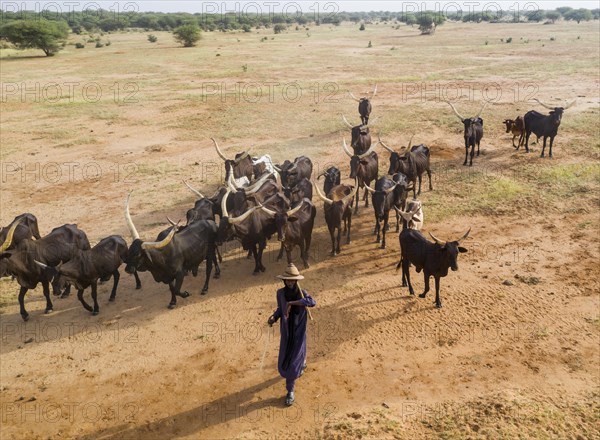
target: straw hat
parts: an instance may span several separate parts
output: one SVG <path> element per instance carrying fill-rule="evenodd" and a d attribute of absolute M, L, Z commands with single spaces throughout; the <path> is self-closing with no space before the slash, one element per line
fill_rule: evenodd
<path fill-rule="evenodd" d="M 292 263 L 287 266 L 287 267 L 283 275 L 278 275 L 275 277 L 284 280 L 301 280 L 305 277 L 301 275 L 296 267 L 293 263 Z"/>

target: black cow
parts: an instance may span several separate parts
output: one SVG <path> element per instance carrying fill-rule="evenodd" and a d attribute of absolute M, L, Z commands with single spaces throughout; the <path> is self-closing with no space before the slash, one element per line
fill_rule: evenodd
<path fill-rule="evenodd" d="M 412 137 L 406 152 L 402 154 L 396 152 L 380 140 L 383 147 L 391 153 L 390 160 L 390 166 L 388 172 L 389 175 L 400 173 L 404 174 L 413 186 L 413 199 L 421 194 L 422 176 L 423 172 L 427 172 L 429 179 L 429 189 L 433 190 L 431 178 L 430 157 L 430 149 L 426 146 L 422 144 L 411 147 Z M 417 193 L 416 189 L 416 183 L 418 178 L 419 184 L 419 189 Z"/>
<path fill-rule="evenodd" d="M 285 161 L 278 170 L 280 174 L 282 187 L 292 188 L 304 178 L 310 179 L 312 174 L 313 167 L 312 162 L 308 157 L 304 156 L 296 157 L 293 163 L 288 160 Z"/>
<path fill-rule="evenodd" d="M 317 179 L 318 180 L 323 176 L 325 177 L 324 182 L 324 193 L 329 194 L 332 188 L 337 185 L 340 185 L 341 181 L 341 173 L 338 168 L 334 166 L 330 166 L 330 167 L 318 176 Z"/>
<path fill-rule="evenodd" d="M 419 273 L 423 269 L 425 289 L 423 293 L 418 296 L 424 299 L 430 289 L 429 284 L 429 279 L 432 275 L 435 279 L 436 297 L 435 304 L 438 309 L 442 307 L 439 290 L 440 290 L 440 278 L 447 276 L 449 267 L 453 271 L 457 271 L 458 267 L 457 258 L 459 253 L 467 252 L 467 249 L 458 245 L 462 240 L 466 239 L 469 234 L 470 230 L 461 238 L 455 241 L 444 242 L 430 234 L 434 241 L 434 243 L 428 241 L 418 230 L 407 228 L 402 231 L 399 236 L 401 251 L 401 257 L 400 261 L 396 267 L 397 271 L 401 266 L 403 277 L 407 280 L 410 294 L 414 296 L 414 290 L 411 284 L 409 268 L 412 263 Z"/>
<path fill-rule="evenodd" d="M 365 185 L 369 185 L 372 181 L 376 180 L 378 175 L 378 155 L 373 150 L 376 145 L 371 147 L 365 153 L 358 155 L 352 154 L 348 149 L 344 138 L 343 140 L 343 148 L 347 155 L 351 158 L 350 165 L 350 178 L 357 179 L 359 188 L 365 188 L 363 198 L 365 201 L 365 207 L 368 207 L 368 192 Z M 359 195 L 357 192 L 354 214 L 358 214 Z"/>
<path fill-rule="evenodd" d="M 90 250 L 90 244 L 86 234 L 74 224 L 67 224 L 53 229 L 48 235 L 36 240 L 25 239 L 21 241 L 15 249 L 9 250 L 18 221 L 12 225 L 7 235 L 7 239 L 0 248 L 0 259 L 6 259 L 8 273 L 15 277 L 21 287 L 19 294 L 20 313 L 23 319 L 27 322 L 29 315 L 24 306 L 24 299 L 26 292 L 30 289 L 35 289 L 38 283 L 42 283 L 46 304 L 45 313 L 52 313 L 53 305 L 50 299 L 50 291 L 49 286 L 52 279 L 34 262 L 39 261 L 48 266 L 55 266 L 63 262 L 67 262 L 77 254 L 79 250 Z M 52 282 L 54 296 L 60 294 L 58 283 Z M 70 285 L 63 291 L 63 297 L 69 295 Z"/>
<path fill-rule="evenodd" d="M 330 234 L 332 246 L 331 255 L 334 256 L 340 252 L 341 230 L 342 221 L 344 224 L 344 231 L 347 232 L 347 243 L 351 243 L 351 225 L 352 213 L 351 204 L 354 197 L 358 190 L 358 183 L 355 179 L 354 187 L 342 184 L 334 186 L 330 189 L 326 197 L 316 184 L 315 187 L 319 196 L 324 202 L 324 208 L 325 218 Z M 334 235 L 337 229 L 337 237 Z"/>
<path fill-rule="evenodd" d="M 452 108 L 454 112 L 464 125 L 464 136 L 466 153 L 465 154 L 465 160 L 463 165 L 467 165 L 469 153 L 469 147 L 471 148 L 470 155 L 470 161 L 469 165 L 472 166 L 475 148 L 477 144 L 477 156 L 480 156 L 480 143 L 483 136 L 483 119 L 479 117 L 488 103 L 487 101 L 485 102 L 477 115 L 471 118 L 465 118 L 460 115 L 451 102 L 446 101 Z"/>
<path fill-rule="evenodd" d="M 20 215 L 19 215 L 7 226 L 3 228 L 0 228 L 0 243 L 4 243 L 6 240 L 8 232 L 11 226 L 16 222 L 19 222 L 14 232 L 11 245 L 6 250 L 14 249 L 22 240 L 35 238 L 36 239 L 41 239 L 38 227 L 37 219 L 33 214 L 25 213 Z M 0 263 L 0 278 L 9 275 L 6 260 L 1 258 Z"/>
<path fill-rule="evenodd" d="M 278 262 L 282 257 L 284 248 L 286 252 L 288 264 L 292 264 L 292 251 L 295 246 L 300 246 L 300 253 L 305 268 L 309 268 L 308 258 L 312 236 L 312 232 L 316 213 L 316 209 L 310 199 L 306 198 L 297 204 L 297 206 L 289 210 L 274 210 L 263 206 L 262 210 L 274 218 L 277 231 L 277 237 L 282 245 L 280 252 L 277 258 Z"/>
<path fill-rule="evenodd" d="M 554 137 L 556 136 L 561 122 L 563 111 L 567 109 L 573 105 L 574 101 L 564 107 L 551 107 L 535 99 L 541 105 L 551 110 L 548 115 L 544 115 L 536 111 L 530 111 L 526 113 L 524 117 L 525 131 L 525 146 L 526 152 L 529 152 L 528 143 L 531 133 L 534 133 L 538 138 L 543 137 L 543 148 L 541 153 L 541 157 L 544 157 L 545 153 L 546 143 L 548 137 L 550 138 L 549 157 L 552 158 L 552 150 Z"/>
<path fill-rule="evenodd" d="M 215 215 L 217 214 L 216 205 L 219 200 L 220 189 L 210 198 L 206 197 L 201 193 L 190 185 L 183 179 L 183 182 L 193 193 L 199 197 L 194 204 L 194 208 L 189 209 L 186 213 L 186 225 L 188 225 L 194 221 L 199 220 L 215 220 Z M 227 189 L 223 187 L 223 194 Z"/>
<path fill-rule="evenodd" d="M 396 195 L 394 192 L 398 184 L 393 180 L 385 176 L 383 176 L 377 180 L 374 189 L 365 184 L 366 188 L 371 194 L 375 217 L 375 232 L 377 235 L 376 242 L 381 244 L 381 249 L 386 249 L 386 232 L 388 228 L 389 213 L 396 201 Z M 381 241 L 381 232 L 380 222 L 383 222 L 383 241 Z"/>
<path fill-rule="evenodd" d="M 233 177 L 237 179 L 245 177 L 250 181 L 252 178 L 254 170 L 253 166 L 253 162 L 248 150 L 241 153 L 237 153 L 234 159 L 228 159 L 221 151 L 215 139 L 211 137 L 218 155 L 224 160 L 226 173 L 225 181 L 228 181 L 231 174 L 231 169 L 233 172 Z"/>
<path fill-rule="evenodd" d="M 70 261 L 51 267 L 39 262 L 37 263 L 46 270 L 50 278 L 55 279 L 59 286 L 73 285 L 78 291 L 78 298 L 85 309 L 95 315 L 99 314 L 99 307 L 97 299 L 97 284 L 99 280 L 104 282 L 113 277 L 113 286 L 109 300 L 111 302 L 115 300 L 120 277 L 119 268 L 127 259 L 128 247 L 122 236 L 114 235 L 102 239 L 99 243 L 89 250 L 79 251 Z M 94 304 L 92 308 L 83 298 L 84 290 L 91 286 L 91 295 Z M 137 290 L 141 288 L 141 283 L 138 274 L 134 272 Z"/>
<path fill-rule="evenodd" d="M 503 120 L 506 127 L 506 133 L 513 133 L 512 143 L 513 147 L 518 150 L 522 144 L 525 136 L 524 121 L 523 117 L 519 116 L 514 120 L 510 119 Z M 515 146 L 515 140 L 517 136 L 519 136 L 518 145 Z"/>
<path fill-rule="evenodd" d="M 181 292 L 181 288 L 185 274 L 198 268 L 201 262 L 206 260 L 206 278 L 201 294 L 207 294 L 210 276 L 214 259 L 217 224 L 211 220 L 199 220 L 192 223 L 176 235 L 176 226 L 172 227 L 167 236 L 160 241 L 152 242 L 142 242 L 129 213 L 129 195 L 127 199 L 125 214 L 128 227 L 133 239 L 132 243 L 128 250 L 126 272 L 131 274 L 135 271 L 149 271 L 156 282 L 161 282 L 169 285 L 171 295 L 170 310 L 176 306 L 178 296 L 185 298 L 189 296 L 188 291 Z"/>
<path fill-rule="evenodd" d="M 358 111 L 360 115 L 361 119 L 363 125 L 368 125 L 369 116 L 372 110 L 372 106 L 369 97 L 362 97 L 359 99 L 354 96 L 351 92 L 348 92 L 353 99 L 358 102 Z M 377 86 L 376 84 L 371 98 L 375 97 L 377 90 Z"/>
<path fill-rule="evenodd" d="M 351 129 L 351 146 L 354 150 L 354 154 L 362 154 L 368 150 L 371 146 L 372 141 L 369 127 L 365 124 L 354 126 L 348 122 L 346 118 L 342 115 L 343 120 L 347 126 Z"/>

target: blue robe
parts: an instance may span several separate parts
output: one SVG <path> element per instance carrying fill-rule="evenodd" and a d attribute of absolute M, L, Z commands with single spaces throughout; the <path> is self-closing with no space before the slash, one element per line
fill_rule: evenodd
<path fill-rule="evenodd" d="M 280 345 L 278 363 L 278 367 L 280 375 L 290 381 L 296 380 L 299 376 L 306 359 L 306 335 L 308 315 L 306 307 L 314 307 L 316 304 L 315 300 L 303 289 L 304 297 L 300 299 L 305 307 L 299 306 L 292 306 L 294 310 L 290 311 L 289 319 L 284 318 L 284 314 L 287 307 L 287 302 L 285 296 L 285 288 L 282 288 L 277 291 L 277 302 L 278 306 L 273 316 L 276 320 L 280 318 Z M 290 319 L 292 322 L 292 329 L 293 337 L 290 341 Z"/>

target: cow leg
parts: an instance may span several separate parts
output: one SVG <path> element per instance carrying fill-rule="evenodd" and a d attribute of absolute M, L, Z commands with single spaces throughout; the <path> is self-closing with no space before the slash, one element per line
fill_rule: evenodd
<path fill-rule="evenodd" d="M 87 311 L 92 312 L 93 310 L 93 308 L 83 299 L 84 289 L 79 289 L 77 293 L 77 296 L 82 305 Z"/>
<path fill-rule="evenodd" d="M 61 300 L 63 298 L 67 298 L 70 294 L 71 284 L 67 285 L 61 296 Z"/>
<path fill-rule="evenodd" d="M 337 228 L 337 238 L 335 251 L 334 255 L 338 254 L 342 251 L 340 250 L 341 238 L 341 228 Z M 349 232 L 349 229 L 348 230 Z"/>
<path fill-rule="evenodd" d="M 422 176 L 420 173 L 418 176 L 419 185 L 419 189 L 417 195 L 420 195 L 421 193 Z"/>
<path fill-rule="evenodd" d="M 215 247 L 215 251 L 213 254 L 213 258 L 212 258 L 214 265 L 215 269 L 215 273 L 214 277 L 215 279 L 219 279 L 220 277 L 220 272 L 221 272 L 218 259 L 217 256 L 218 248 Z"/>
<path fill-rule="evenodd" d="M 48 314 L 52 312 L 53 310 L 53 305 L 50 298 L 50 288 L 49 284 L 47 281 L 43 282 L 42 283 L 44 296 L 45 296 L 47 304 L 46 305 L 45 313 Z"/>
<path fill-rule="evenodd" d="M 332 246 L 330 254 L 331 256 L 335 256 L 336 255 L 335 246 L 335 228 L 328 228 L 329 230 L 331 242 L 331 246 Z"/>
<path fill-rule="evenodd" d="M 440 297 L 440 277 L 434 276 L 435 281 L 436 297 L 435 304 L 436 308 L 442 308 L 442 305 Z"/>
<path fill-rule="evenodd" d="M 369 208 L 369 203 L 368 191 L 365 186 L 364 193 L 365 207 Z"/>
<path fill-rule="evenodd" d="M 514 143 L 516 136 L 517 135 L 513 135 L 512 142 L 513 147 L 518 149 L 518 146 L 515 146 L 515 141 Z"/>
<path fill-rule="evenodd" d="M 181 292 L 181 287 L 183 282 L 184 276 L 184 272 L 177 272 L 175 279 L 169 285 L 172 297 L 168 307 L 169 309 L 173 309 L 176 305 L 177 301 L 176 296 L 179 296 L 186 299 L 189 295 L 188 291 Z"/>
<path fill-rule="evenodd" d="M 550 139 L 549 154 L 549 158 L 552 158 L 553 157 L 552 154 L 553 141 L 554 137 L 551 137 Z"/>
<path fill-rule="evenodd" d="M 415 294 L 410 279 L 410 274 L 409 270 L 410 264 L 409 260 L 403 257 L 401 257 L 402 269 L 403 275 L 403 279 L 405 278 L 407 284 L 408 284 L 410 296 Z M 404 281 L 403 284 L 404 286 Z"/>
<path fill-rule="evenodd" d="M 359 190 L 357 190 L 355 198 L 355 205 L 354 214 L 357 215 L 358 215 L 359 204 L 360 200 Z"/>
<path fill-rule="evenodd" d="M 136 289 L 141 289 L 142 285 L 141 286 L 141 281 L 137 272 L 137 270 L 135 270 L 133 274 L 136 282 Z"/>
<path fill-rule="evenodd" d="M 389 215 L 389 210 L 384 216 L 383 236 L 383 240 L 382 242 L 381 249 L 385 249 L 386 247 L 386 230 L 390 228 L 388 227 Z"/>
<path fill-rule="evenodd" d="M 256 244 L 252 244 L 250 248 L 250 252 L 251 251 L 255 261 L 255 267 L 253 273 L 255 275 L 256 275 L 261 272 L 260 271 L 260 270 L 258 262 L 258 253 L 257 246 Z"/>
<path fill-rule="evenodd" d="M 470 156 L 470 161 L 469 166 L 472 166 L 473 160 L 475 153 L 475 145 L 474 143 L 471 147 Z"/>
<path fill-rule="evenodd" d="M 400 218 L 399 214 L 397 210 L 393 210 L 395 211 L 396 219 L 396 233 L 398 233 L 400 229 L 400 222 L 399 218 Z"/>
<path fill-rule="evenodd" d="M 94 316 L 98 315 L 99 311 L 99 306 L 97 300 L 97 284 L 92 282 L 91 287 L 91 293 L 92 299 L 94 303 L 94 307 L 92 313 Z"/>
<path fill-rule="evenodd" d="M 284 249 L 284 245 L 285 244 L 281 243 L 280 250 L 278 255 L 276 261 L 280 261 L 283 256 Z"/>
<path fill-rule="evenodd" d="M 423 293 L 418 296 L 421 298 L 425 298 L 430 289 L 429 281 L 430 277 L 430 274 L 426 271 L 424 269 L 424 281 L 425 289 Z"/>
<path fill-rule="evenodd" d="M 111 294 L 109 298 L 109 301 L 113 302 L 115 300 L 116 296 L 117 289 L 120 277 L 120 274 L 118 270 L 115 270 L 113 274 L 113 288 L 111 292 Z"/>
<path fill-rule="evenodd" d="M 305 243 L 305 241 L 301 239 L 300 246 L 301 257 L 303 261 L 304 267 L 306 269 L 308 269 L 310 266 L 308 262 L 308 256 L 307 249 Z"/>
<path fill-rule="evenodd" d="M 264 241 L 262 241 L 258 243 L 257 256 L 256 264 L 257 270 L 255 270 L 255 273 L 259 273 L 257 271 L 261 272 L 265 272 L 266 268 L 263 266 L 262 262 L 262 258 L 263 252 L 266 246 L 266 241 L 262 240 Z"/>
<path fill-rule="evenodd" d="M 254 254 L 251 249 L 249 251 L 248 249 L 247 258 L 248 259 L 249 259 L 254 256 Z"/>
<path fill-rule="evenodd" d="M 412 180 L 413 186 L 413 199 L 415 200 L 417 199 L 416 188 L 416 177 L 413 182 Z M 466 165 L 466 161 L 465 164 L 463 165 Z"/>
<path fill-rule="evenodd" d="M 543 146 L 542 150 L 541 155 L 540 157 L 544 157 L 545 155 L 545 151 L 547 138 L 545 135 L 543 138 Z"/>
<path fill-rule="evenodd" d="M 221 263 L 222 263 L 222 257 L 218 246 L 215 245 L 216 256 L 218 257 L 218 262 Z"/>
<path fill-rule="evenodd" d="M 347 244 L 350 244 L 351 242 L 351 216 L 349 216 L 348 219 L 348 223 L 347 240 Z M 339 243 L 338 241 L 338 245 L 339 247 Z M 339 253 L 339 250 L 338 251 Z"/>
<path fill-rule="evenodd" d="M 478 141 L 477 144 L 477 157 L 479 157 L 480 153 L 480 141 Z"/>
<path fill-rule="evenodd" d="M 428 168 L 426 171 L 428 175 L 429 183 L 429 190 L 431 191 L 433 190 L 432 183 L 431 174 L 432 174 L 430 169 Z"/>
<path fill-rule="evenodd" d="M 208 291 L 209 287 L 209 282 L 213 267 L 214 262 L 218 269 L 218 265 L 216 262 L 216 255 L 214 247 L 211 250 L 210 247 L 207 253 L 206 263 L 205 278 L 205 282 L 203 287 L 201 291 L 201 295 L 205 295 Z M 216 278 L 216 273 L 215 276 Z"/>
<path fill-rule="evenodd" d="M 465 155 L 465 159 L 463 165 L 464 166 L 466 166 L 468 162 L 469 145 L 468 144 L 467 139 L 465 139 L 465 151 L 466 149 Z"/>
<path fill-rule="evenodd" d="M 26 287 L 21 287 L 19 292 L 18 299 L 20 307 L 20 313 L 23 320 L 26 321 L 29 319 L 29 315 L 24 306 L 24 299 L 25 295 L 28 290 Z"/>
<path fill-rule="evenodd" d="M 376 243 L 380 243 L 381 239 L 380 234 L 380 223 L 378 217 L 376 216 L 375 230 L 376 238 Z"/>
<path fill-rule="evenodd" d="M 527 132 L 525 138 L 525 147 L 526 153 L 530 153 L 529 152 L 528 144 L 531 133 L 532 132 Z"/>

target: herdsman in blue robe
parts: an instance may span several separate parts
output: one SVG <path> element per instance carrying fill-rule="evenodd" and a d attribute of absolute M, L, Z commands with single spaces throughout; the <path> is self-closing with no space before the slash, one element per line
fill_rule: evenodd
<path fill-rule="evenodd" d="M 285 286 L 277 291 L 277 309 L 267 321 L 271 326 L 281 318 L 280 325 L 280 345 L 278 363 L 279 374 L 286 379 L 286 386 L 287 394 L 285 403 L 289 406 L 294 403 L 294 387 L 296 379 L 302 375 L 306 366 L 306 338 L 308 313 L 306 307 L 314 307 L 317 302 L 303 289 L 301 294 L 297 281 L 304 279 L 294 264 L 290 264 L 283 275 L 278 275 L 277 278 L 284 280 Z"/>

